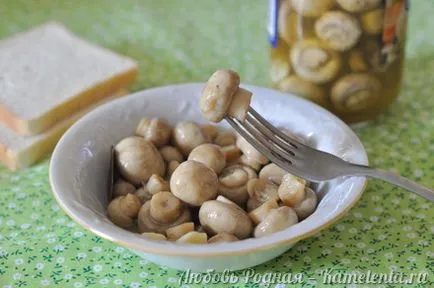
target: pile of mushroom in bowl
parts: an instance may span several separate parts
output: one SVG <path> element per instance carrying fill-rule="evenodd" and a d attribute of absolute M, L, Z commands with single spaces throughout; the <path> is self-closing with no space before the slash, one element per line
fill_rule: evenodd
<path fill-rule="evenodd" d="M 114 197 L 108 205 L 108 215 L 115 225 L 135 231 L 147 238 L 197 244 L 237 241 L 251 237 L 262 237 L 286 229 L 311 215 L 315 210 L 317 203 L 317 197 L 307 181 L 291 174 L 272 163 L 241 136 L 229 130 L 224 130 L 212 124 L 200 125 L 194 121 L 184 120 L 172 127 L 166 120 L 159 118 L 142 118 L 136 127 L 135 134 L 124 138 L 115 145 L 115 166 L 121 176 L 114 184 Z M 228 70 L 219 70 L 212 75 L 203 91 L 200 106 L 202 112 L 209 120 L 218 122 L 227 114 L 244 120 L 244 116 L 250 103 L 251 93 L 239 87 L 239 77 L 235 72 Z M 288 135 L 306 143 L 303 139 L 284 129 Z"/>
<path fill-rule="evenodd" d="M 298 241 L 314 234 L 336 221 L 355 204 L 362 194 L 367 180 L 363 177 L 346 177 L 323 183 L 311 183 L 288 173 L 272 163 L 222 121 L 225 112 L 242 120 L 246 106 L 250 105 L 272 123 L 300 141 L 355 163 L 367 164 L 367 157 L 362 145 L 350 128 L 326 110 L 306 100 L 274 90 L 250 85 L 240 85 L 238 76 L 235 72 L 218 71 L 205 83 L 182 84 L 145 90 L 99 107 L 81 119 L 68 130 L 56 146 L 50 164 L 50 180 L 54 196 L 64 211 L 83 227 L 108 240 L 131 249 L 135 253 L 153 262 L 173 268 L 200 271 L 211 269 L 221 272 L 225 269 L 236 270 L 254 266 L 274 258 L 288 250 Z M 119 174 L 114 186 L 113 195 L 109 198 L 108 188 L 111 146 L 115 151 L 115 168 Z M 231 94 L 231 99 L 224 100 L 223 96 Z"/>

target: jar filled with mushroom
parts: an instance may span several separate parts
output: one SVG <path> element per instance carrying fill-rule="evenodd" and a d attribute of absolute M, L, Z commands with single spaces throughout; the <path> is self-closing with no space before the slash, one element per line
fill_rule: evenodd
<path fill-rule="evenodd" d="M 270 79 L 273 88 L 305 98 L 328 109 L 348 123 L 358 122 L 372 119 L 384 111 L 399 94 L 403 72 L 408 6 L 408 0 L 385 1 L 381 0 L 269 0 L 269 5 Z"/>
<path fill-rule="evenodd" d="M 238 241 L 250 238 L 264 237 L 291 227 L 313 214 L 318 204 L 317 195 L 307 181 L 289 173 L 270 161 L 241 136 L 233 131 L 221 128 L 216 124 L 229 114 L 242 122 L 250 105 L 252 93 L 239 87 L 240 81 L 237 73 L 230 70 L 217 70 L 210 78 L 204 87 L 199 105 L 200 111 L 209 124 L 200 124 L 186 119 L 173 125 L 160 118 L 144 118 L 139 121 L 135 133 L 120 140 L 114 147 L 114 168 L 118 177 L 113 182 L 112 195 L 107 208 L 107 215 L 114 224 L 129 231 L 133 231 L 150 240 L 195 244 L 209 244 Z M 292 137 L 298 137 L 287 130 L 283 130 Z M 309 145 L 304 139 L 297 139 Z"/>

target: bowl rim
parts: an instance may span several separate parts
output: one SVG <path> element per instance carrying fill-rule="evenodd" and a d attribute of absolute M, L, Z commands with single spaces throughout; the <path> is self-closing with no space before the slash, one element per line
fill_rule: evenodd
<path fill-rule="evenodd" d="M 101 105 L 95 109 L 83 116 L 66 131 L 56 145 L 51 157 L 49 167 L 49 180 L 53 196 L 60 207 L 69 217 L 83 228 L 96 235 L 115 244 L 129 248 L 140 252 L 171 256 L 211 257 L 232 255 L 240 255 L 267 250 L 284 246 L 292 245 L 299 241 L 309 237 L 330 226 L 343 217 L 360 199 L 367 185 L 368 179 L 365 177 L 355 177 L 362 180 L 362 183 L 357 186 L 357 195 L 342 209 L 324 223 L 297 236 L 289 238 L 281 238 L 270 243 L 266 244 L 260 244 L 261 240 L 271 237 L 272 235 L 260 238 L 250 238 L 246 241 L 255 241 L 260 243 L 251 247 L 240 247 L 237 249 L 228 249 L 236 244 L 247 240 L 234 242 L 213 244 L 212 251 L 198 251 L 192 248 L 199 246 L 203 246 L 210 247 L 209 244 L 181 244 L 170 242 L 155 241 L 143 238 L 140 239 L 139 243 L 119 239 L 112 233 L 108 233 L 92 227 L 71 210 L 68 204 L 62 200 L 60 189 L 53 178 L 55 173 L 55 166 L 61 156 L 59 153 L 60 148 L 72 132 L 80 123 L 85 121 L 90 114 L 94 114 L 98 111 L 122 101 L 128 101 L 127 98 L 139 97 L 140 94 L 150 94 L 160 89 L 178 88 L 182 88 L 190 85 L 203 87 L 204 82 L 188 82 L 154 87 L 137 91 L 128 95 L 128 97 L 123 97 Z M 326 116 L 336 122 L 355 143 L 361 147 L 360 152 L 363 160 L 360 164 L 368 165 L 368 159 L 366 151 L 361 141 L 351 128 L 339 118 L 324 108 L 310 101 L 289 93 L 285 93 L 268 87 L 245 84 L 241 84 L 242 87 L 253 89 L 265 90 L 276 95 L 292 98 L 291 100 L 301 102 L 319 111 Z M 126 238 L 130 232 L 112 224 L 114 228 L 122 229 Z M 175 245 L 179 249 L 167 249 L 168 245 Z M 274 233 L 279 234 L 286 230 Z M 214 251 L 219 248 L 223 251 Z"/>

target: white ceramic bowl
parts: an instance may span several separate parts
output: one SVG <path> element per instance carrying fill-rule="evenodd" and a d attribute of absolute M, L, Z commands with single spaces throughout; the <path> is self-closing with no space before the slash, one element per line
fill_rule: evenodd
<path fill-rule="evenodd" d="M 238 270 L 254 266 L 275 258 L 289 249 L 298 241 L 314 234 L 327 227 L 344 215 L 360 198 L 366 185 L 366 179 L 362 177 L 351 177 L 338 179 L 319 185 L 317 191 L 321 200 L 314 214 L 303 221 L 283 231 L 258 239 L 253 238 L 237 242 L 208 245 L 178 244 L 148 240 L 116 226 L 108 219 L 105 211 L 108 203 L 107 192 L 110 147 L 125 137 L 133 134 L 137 124 L 142 117 L 163 117 L 173 124 L 185 119 L 206 123 L 199 113 L 198 102 L 203 83 L 191 83 L 144 90 L 106 104 L 96 109 L 82 118 L 66 132 L 57 145 L 53 153 L 50 165 L 50 181 L 53 193 L 58 203 L 67 214 L 80 225 L 103 238 L 125 247 L 151 262 L 177 269 L 185 269 L 189 268 L 193 271 L 204 271 L 211 269 L 221 272 L 225 269 Z M 318 148 L 334 154 L 354 163 L 367 164 L 367 156 L 361 143 L 355 134 L 339 119 L 320 107 L 300 98 L 269 89 L 246 85 L 241 86 L 253 92 L 252 107 L 273 123 L 285 127 L 306 138 Z M 226 123 L 221 124 L 228 127 Z"/>

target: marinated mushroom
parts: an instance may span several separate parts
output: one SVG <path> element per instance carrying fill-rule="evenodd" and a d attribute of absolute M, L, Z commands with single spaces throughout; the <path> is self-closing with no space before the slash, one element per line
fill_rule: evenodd
<path fill-rule="evenodd" d="M 220 149 L 220 147 L 214 144 L 202 144 L 191 151 L 187 160 L 191 160 L 199 162 L 205 165 L 216 173 L 219 174 L 226 165 L 226 161 L 225 157 L 223 153 Z"/>
<path fill-rule="evenodd" d="M 298 13 L 306 17 L 317 17 L 321 15 L 328 10 L 334 5 L 336 0 L 290 0 L 291 3 L 294 10 Z"/>
<path fill-rule="evenodd" d="M 153 218 L 151 214 L 151 200 L 144 203 L 140 209 L 137 217 L 138 231 L 141 233 L 147 232 L 164 233 L 169 228 L 180 225 L 180 224 L 191 221 L 191 215 L 190 211 L 187 206 L 183 205 L 180 215 L 174 220 L 168 223 L 163 223 L 158 220 Z"/>
<path fill-rule="evenodd" d="M 270 200 L 262 204 L 262 205 L 248 213 L 249 216 L 252 220 L 255 225 L 256 225 L 265 219 L 265 217 L 269 214 L 271 210 L 279 208 L 279 206 L 276 199 L 274 198 Z"/>
<path fill-rule="evenodd" d="M 236 144 L 237 146 L 243 153 L 247 157 L 252 161 L 254 161 L 262 165 L 266 165 L 269 161 L 270 160 L 263 155 L 257 150 L 247 141 L 240 135 L 238 133 L 236 139 Z"/>
<path fill-rule="evenodd" d="M 136 135 L 143 136 L 145 140 L 149 141 L 154 144 L 157 148 L 161 147 L 165 145 L 169 142 L 172 131 L 171 126 L 165 121 L 161 119 L 157 118 L 147 119 L 149 118 L 142 118 L 138 125 L 136 129 Z"/>
<path fill-rule="evenodd" d="M 210 200 L 203 203 L 199 211 L 199 221 L 205 231 L 211 235 L 225 232 L 233 235 L 240 239 L 244 239 L 250 237 L 253 229 L 253 223 L 244 210 L 237 205 L 225 203 L 221 201 L 214 200 Z"/>
<path fill-rule="evenodd" d="M 134 194 L 136 190 L 135 186 L 128 182 L 120 178 L 114 183 L 113 190 L 113 196 L 116 197 L 120 196 L 124 196 L 130 193 L 133 194 Z"/>
<path fill-rule="evenodd" d="M 214 144 L 224 147 L 225 146 L 234 145 L 235 143 L 236 142 L 234 133 L 227 131 L 223 131 L 219 133 L 218 134 L 214 141 Z"/>
<path fill-rule="evenodd" d="M 257 178 L 257 175 L 255 171 L 249 167 L 243 165 L 235 164 L 223 169 L 219 177 L 219 185 L 218 194 L 223 196 L 233 201 L 239 205 L 244 205 L 248 198 L 247 184 L 249 180 L 253 178 Z"/>
<path fill-rule="evenodd" d="M 312 214 L 315 210 L 317 205 L 317 201 L 318 201 L 316 193 L 309 187 L 305 187 L 305 196 L 303 200 L 299 203 L 298 204 L 293 206 L 293 208 L 297 215 L 300 221 L 306 218 Z"/>
<path fill-rule="evenodd" d="M 264 179 L 250 179 L 247 185 L 247 188 L 249 197 L 247 203 L 247 211 L 251 211 L 257 208 L 266 202 L 273 199 L 278 200 L 278 186 L 272 182 Z"/>
<path fill-rule="evenodd" d="M 237 161 L 240 158 L 241 154 L 241 150 L 235 145 L 228 145 L 230 146 L 225 146 L 221 148 L 221 150 L 226 160 L 226 165 L 230 165 Z"/>
<path fill-rule="evenodd" d="M 184 158 L 181 152 L 176 148 L 172 146 L 163 146 L 159 151 L 165 161 L 168 163 L 171 161 L 183 162 L 184 160 Z"/>
<path fill-rule="evenodd" d="M 363 13 L 360 17 L 360 21 L 363 32 L 367 33 L 368 34 L 372 34 L 372 35 L 381 33 L 383 27 L 384 11 L 383 9 L 375 9 L 377 10 L 370 11 Z"/>
<path fill-rule="evenodd" d="M 275 164 L 271 163 L 263 167 L 259 173 L 259 178 L 261 179 L 268 180 L 272 182 L 277 185 L 280 185 L 282 181 L 283 176 L 288 173 L 288 172 L 284 170 Z"/>
<path fill-rule="evenodd" d="M 112 200 L 109 204 L 107 210 L 108 216 L 112 222 L 116 225 L 120 227 L 127 228 L 133 225 L 133 219 L 137 217 L 139 209 L 140 209 L 141 203 L 139 198 L 133 194 L 126 194 L 128 195 L 118 197 Z"/>
<path fill-rule="evenodd" d="M 240 78 L 238 74 L 231 70 L 218 70 L 211 75 L 202 91 L 202 93 L 199 105 L 200 110 L 203 116 L 210 121 L 215 122 L 220 122 L 226 115 L 233 98 L 234 93 L 238 90 L 240 82 Z"/>
<path fill-rule="evenodd" d="M 290 53 L 290 58 L 292 66 L 296 74 L 302 78 L 317 84 L 323 84 L 328 82 L 335 78 L 341 67 L 341 56 L 335 51 L 326 49 L 325 45 L 318 40 L 314 39 L 305 39 L 302 41 L 298 42 L 292 46 Z"/>
<path fill-rule="evenodd" d="M 206 244 L 208 241 L 208 235 L 205 233 L 203 233 L 195 231 L 191 231 L 182 236 L 178 239 L 176 241 L 177 243 L 192 244 Z"/>
<path fill-rule="evenodd" d="M 276 209 L 271 210 L 269 214 L 255 227 L 254 233 L 254 237 L 258 238 L 270 235 L 277 232 L 281 231 L 294 225 L 298 222 L 298 217 L 295 211 L 291 208 L 287 206 L 283 206 Z"/>
<path fill-rule="evenodd" d="M 170 228 L 165 231 L 168 240 L 172 241 L 176 241 L 177 240 L 189 232 L 194 231 L 194 223 L 192 222 L 187 222 Z"/>
<path fill-rule="evenodd" d="M 283 176 L 282 181 L 278 189 L 278 193 L 279 197 L 284 204 L 288 206 L 293 206 L 298 204 L 302 201 L 305 196 L 306 180 L 303 179 L 288 173 Z"/>
<path fill-rule="evenodd" d="M 209 142 L 207 136 L 198 124 L 192 121 L 180 121 L 176 126 L 173 131 L 173 140 L 176 146 L 183 154 L 186 158 L 190 152 L 195 148 L 200 145 Z"/>
<path fill-rule="evenodd" d="M 139 185 L 143 182 L 146 182 L 152 174 L 156 174 L 162 176 L 164 175 L 166 168 L 166 164 L 158 151 L 152 143 L 140 137 L 133 136 L 122 139 L 114 148 L 116 156 L 116 165 L 122 177 L 128 181 L 135 185 Z"/>
<path fill-rule="evenodd" d="M 344 51 L 348 50 L 356 45 L 362 34 L 362 30 L 358 21 L 355 17 L 347 13 L 339 11 L 329 11 L 322 15 L 315 23 L 315 31 L 318 38 L 322 40 L 328 48 L 338 51 Z"/>
<path fill-rule="evenodd" d="M 239 239 L 235 236 L 232 234 L 228 234 L 230 233 L 222 232 L 224 233 L 219 233 L 208 239 L 208 244 L 215 243 L 230 242 L 239 241 Z"/>
<path fill-rule="evenodd" d="M 383 0 L 336 0 L 339 5 L 345 10 L 349 12 L 356 13 L 367 11 L 371 10 L 380 6 Z"/>
<path fill-rule="evenodd" d="M 219 132 L 219 130 L 217 126 L 211 124 L 207 124 L 205 125 L 201 125 L 201 128 L 203 132 L 207 135 L 209 142 L 213 142 L 214 140 L 217 136 Z"/>
<path fill-rule="evenodd" d="M 144 187 L 141 187 L 135 191 L 135 195 L 139 198 L 142 204 L 151 199 L 153 195 L 147 190 L 146 186 L 142 186 Z"/>
<path fill-rule="evenodd" d="M 327 99 L 326 94 L 324 88 L 321 87 L 315 84 L 295 75 L 292 75 L 285 78 L 277 84 L 277 88 L 287 93 L 291 93 L 302 97 L 310 100 L 318 104 L 323 106 L 327 104 Z"/>
<path fill-rule="evenodd" d="M 250 158 L 249 158 L 245 155 L 241 155 L 239 159 L 239 164 L 241 164 L 245 166 L 247 166 L 251 168 L 256 172 L 257 172 L 261 169 L 262 165 L 259 163 L 255 161 L 254 161 Z"/>
<path fill-rule="evenodd" d="M 146 185 L 147 191 L 152 195 L 153 195 L 161 191 L 169 191 L 170 189 L 169 183 L 160 176 L 155 174 L 153 174 L 149 179 Z"/>
<path fill-rule="evenodd" d="M 160 233 L 148 232 L 146 232 L 141 234 L 142 237 L 153 240 L 158 240 L 160 241 L 167 240 L 166 236 Z"/>
<path fill-rule="evenodd" d="M 381 84 L 379 80 L 370 74 L 360 73 L 353 73 L 345 76 L 338 80 L 333 86 L 331 90 L 331 101 L 333 105 L 337 110 L 346 112 L 362 110 L 369 106 L 374 104 L 380 97 L 380 92 Z"/>
<path fill-rule="evenodd" d="M 202 163 L 195 161 L 189 160 L 180 164 L 173 173 L 170 182 L 170 187 L 173 194 L 184 202 L 197 207 L 207 200 L 214 199 L 217 195 L 219 184 L 217 174 L 211 169 Z"/>
<path fill-rule="evenodd" d="M 150 201 L 150 214 L 152 218 L 161 223 L 169 223 L 173 221 L 178 218 L 181 214 L 184 208 L 183 203 L 170 192 L 166 191 L 162 191 L 153 195 Z"/>
<path fill-rule="evenodd" d="M 297 30 L 300 26 L 299 22 L 299 17 L 296 13 L 291 6 L 291 1 L 283 1 L 280 6 L 278 13 L 278 23 L 277 27 L 279 36 L 284 40 L 286 44 L 291 45 L 296 42 L 299 36 Z M 273 82 L 277 82 L 282 79 L 290 73 L 290 64 L 285 65 L 285 63 L 288 63 L 287 58 L 288 53 L 282 54 L 278 55 L 282 57 L 274 58 L 278 61 L 272 64 L 272 68 L 275 64 L 274 68 L 276 73 L 274 73 L 275 77 L 272 77 Z"/>

